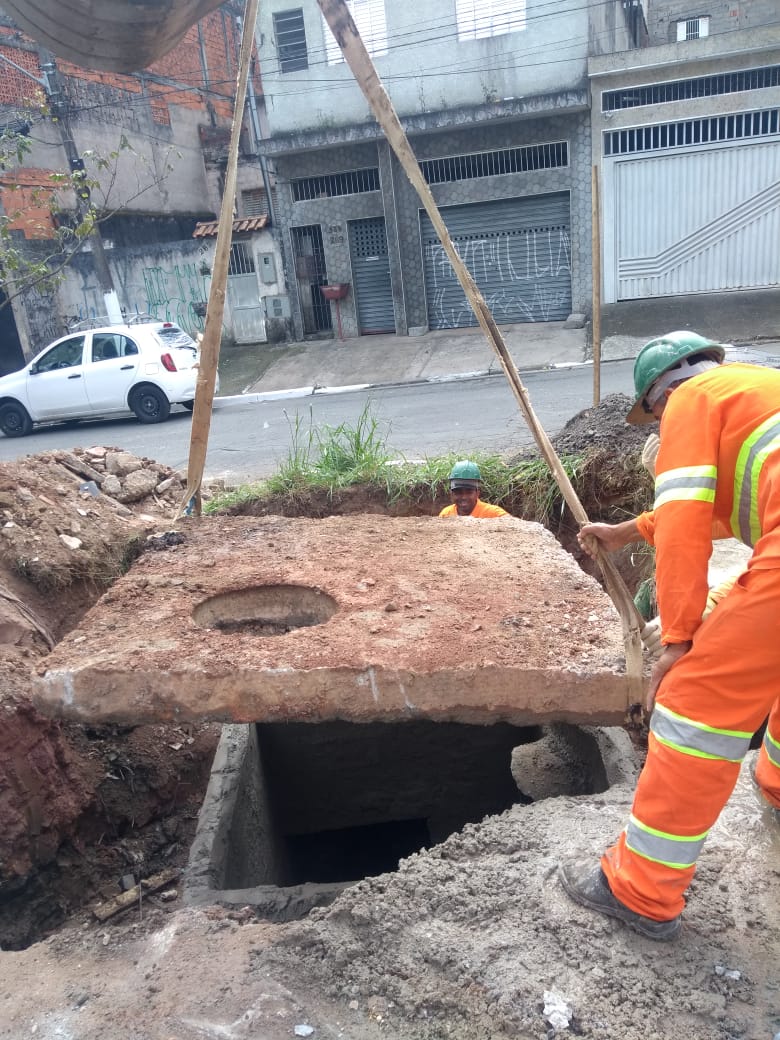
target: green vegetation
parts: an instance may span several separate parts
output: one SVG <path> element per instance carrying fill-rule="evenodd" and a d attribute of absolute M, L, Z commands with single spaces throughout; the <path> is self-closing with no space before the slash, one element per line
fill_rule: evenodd
<path fill-rule="evenodd" d="M 431 502 L 448 498 L 448 473 L 459 456 L 453 454 L 411 462 L 395 458 L 387 447 L 389 428 L 374 416 L 368 404 L 354 425 L 315 426 L 310 413 L 308 423 L 298 415 L 289 420 L 291 436 L 290 446 L 276 473 L 267 480 L 243 485 L 220 493 L 204 504 L 204 513 L 249 511 L 252 505 L 275 496 L 295 500 L 313 493 L 326 493 L 332 498 L 345 488 L 360 485 L 371 489 L 383 497 L 388 507 L 404 504 L 430 506 Z M 511 463 L 494 454 L 470 454 L 482 471 L 484 500 L 502 505 L 512 513 L 544 523 L 552 522 L 562 507 L 562 499 L 552 474 L 544 461 L 537 458 L 524 459 Z M 572 483 L 579 477 L 582 457 L 564 456 L 561 461 Z"/>

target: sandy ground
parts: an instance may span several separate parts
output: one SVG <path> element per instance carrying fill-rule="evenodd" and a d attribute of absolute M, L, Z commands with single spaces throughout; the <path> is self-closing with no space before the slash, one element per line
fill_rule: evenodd
<path fill-rule="evenodd" d="M 679 941 L 661 945 L 638 937 L 618 923 L 573 905 L 559 887 L 555 865 L 568 855 L 594 855 L 624 824 L 632 792 L 619 786 L 598 797 L 548 799 L 469 826 L 439 846 L 403 861 L 397 872 L 359 882 L 327 909 L 315 911 L 302 922 L 276 926 L 257 920 L 251 911 L 194 910 L 148 898 L 142 917 L 135 911 L 102 926 L 87 916 L 26 951 L 0 953 L 0 1037 L 49 1040 L 199 1040 L 206 1038 L 274 1040 L 297 1036 L 354 1040 L 429 1040 L 515 1037 L 531 1040 L 564 1035 L 644 1040 L 690 1037 L 699 1040 L 771 1040 L 780 1029 L 780 833 L 774 833 L 749 779 L 746 763 L 734 796 L 711 836 L 700 863 Z"/>

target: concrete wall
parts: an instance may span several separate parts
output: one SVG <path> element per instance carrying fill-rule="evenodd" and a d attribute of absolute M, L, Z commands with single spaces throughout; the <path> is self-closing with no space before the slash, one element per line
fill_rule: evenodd
<path fill-rule="evenodd" d="M 454 0 L 394 0 L 385 4 L 389 53 L 374 56 L 376 67 L 400 116 L 472 106 L 500 100 L 575 89 L 584 84 L 589 41 L 588 0 L 571 0 L 560 13 L 546 0 L 527 0 L 527 29 L 485 39 L 458 41 Z M 327 65 L 325 27 L 316 0 L 270 0 L 260 8 L 257 37 L 263 77 L 267 118 L 271 136 L 374 122 L 367 105 L 346 64 Z M 309 69 L 290 73 L 280 72 L 273 26 L 273 13 L 301 6 L 304 12 Z"/>
<path fill-rule="evenodd" d="M 651 45 L 677 42 L 677 22 L 693 18 L 709 17 L 709 35 L 734 32 L 735 30 L 775 25 L 778 13 L 777 0 L 650 0 L 647 16 L 648 31 Z"/>
<path fill-rule="evenodd" d="M 194 337 L 204 326 L 203 307 L 208 299 L 216 238 L 207 238 L 108 250 L 107 256 L 123 312 L 128 319 L 141 314 L 175 322 Z M 84 250 L 74 257 L 56 294 L 44 297 L 32 292 L 14 304 L 18 324 L 24 326 L 25 340 L 30 345 L 25 352 L 27 361 L 53 340 L 66 333 L 71 324 L 88 319 L 100 320 L 104 313 L 103 297 L 96 279 L 89 250 Z M 249 241 L 257 273 L 257 301 L 260 308 L 264 297 L 285 294 L 285 286 L 281 253 L 269 230 L 254 234 Z M 264 283 L 260 280 L 260 256 L 272 253 L 277 277 L 276 282 Z M 226 300 L 222 331 L 227 338 L 234 336 L 230 303 Z"/>
<path fill-rule="evenodd" d="M 321 224 L 328 279 L 332 282 L 352 282 L 347 221 L 385 216 L 397 333 L 428 324 L 424 285 L 420 224 L 421 203 L 386 142 L 304 152 L 277 158 L 279 224 L 283 227 L 289 273 L 293 268 L 289 226 Z M 565 191 L 571 195 L 572 310 L 586 312 L 590 309 L 591 283 L 590 246 L 590 136 L 587 112 L 494 125 L 478 125 L 446 133 L 415 135 L 411 141 L 417 157 L 423 159 L 558 141 L 569 142 L 570 167 L 488 177 L 434 185 L 432 191 L 439 207 Z M 376 166 L 380 169 L 381 191 L 293 203 L 289 179 Z M 350 294 L 341 304 L 342 324 L 346 337 L 359 335 L 354 297 Z M 296 335 L 302 338 L 302 322 L 293 276 L 289 277 Z"/>

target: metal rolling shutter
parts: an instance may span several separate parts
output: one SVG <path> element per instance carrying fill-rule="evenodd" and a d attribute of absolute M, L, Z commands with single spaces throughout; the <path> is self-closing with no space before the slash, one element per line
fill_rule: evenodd
<path fill-rule="evenodd" d="M 360 334 L 392 333 L 396 330 L 388 251 L 384 217 L 349 221 L 350 248 L 358 324 Z"/>
<path fill-rule="evenodd" d="M 442 214 L 456 248 L 475 280 L 498 324 L 565 320 L 571 312 L 571 266 L 569 194 L 561 193 L 442 208 Z M 443 329 L 477 325 L 477 321 L 427 215 L 421 211 L 421 228 L 428 320 L 430 328 Z"/>

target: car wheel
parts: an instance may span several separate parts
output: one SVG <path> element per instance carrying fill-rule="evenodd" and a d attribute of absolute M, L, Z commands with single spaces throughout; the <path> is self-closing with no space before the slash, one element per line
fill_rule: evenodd
<path fill-rule="evenodd" d="M 164 393 L 156 387 L 150 385 L 140 387 L 133 391 L 129 401 L 131 409 L 140 422 L 148 424 L 163 422 L 170 416 L 170 403 Z"/>
<path fill-rule="evenodd" d="M 193 411 L 194 405 L 194 400 L 190 401 L 181 402 L 183 407 L 189 411 Z"/>
<path fill-rule="evenodd" d="M 28 413 L 22 405 L 15 402 L 9 402 L 0 406 L 0 428 L 6 437 L 18 437 L 28 435 L 32 429 L 32 422 Z"/>

